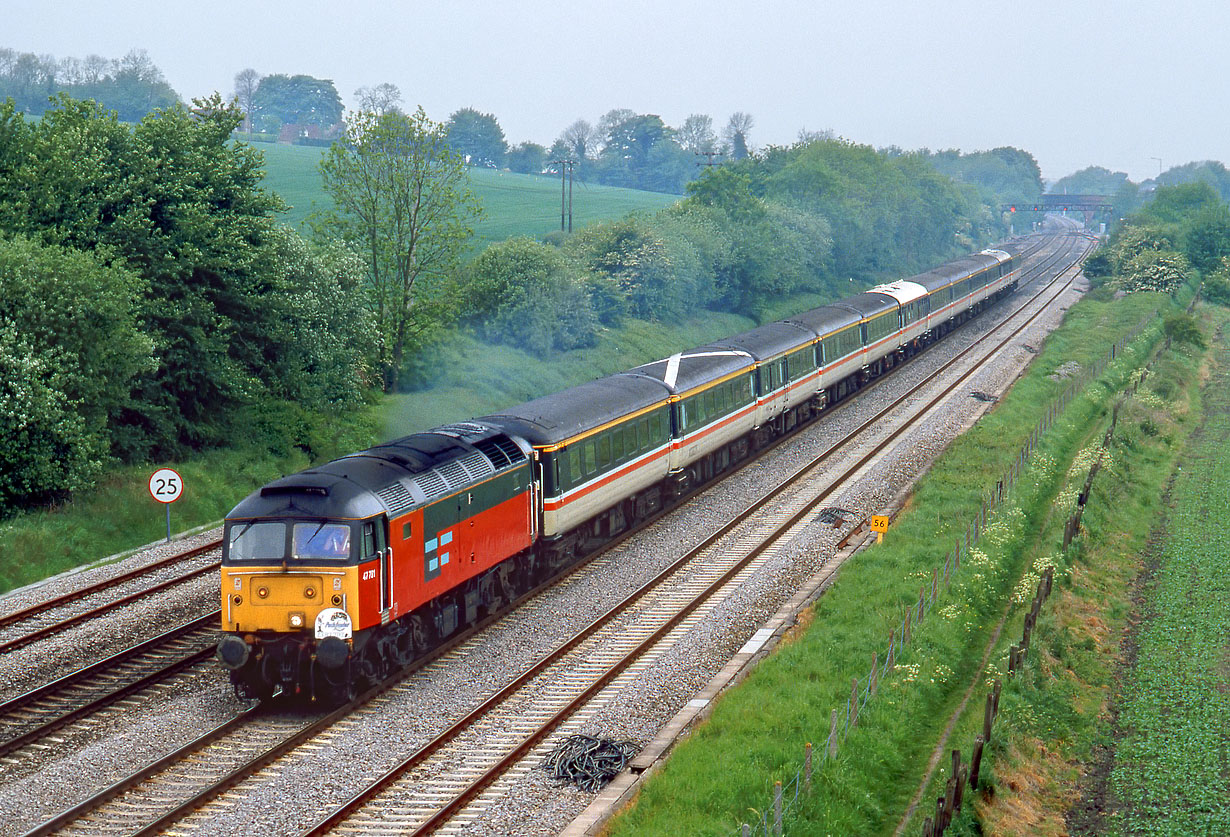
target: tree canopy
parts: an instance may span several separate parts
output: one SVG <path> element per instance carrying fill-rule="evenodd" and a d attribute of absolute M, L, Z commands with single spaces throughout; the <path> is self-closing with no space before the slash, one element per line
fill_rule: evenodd
<path fill-rule="evenodd" d="M 25 405 L 20 428 L 5 428 L 26 438 L 24 461 L 39 473 L 22 485 L 27 498 L 81 487 L 109 456 L 137 462 L 232 442 L 254 407 L 282 399 L 331 411 L 355 402 L 366 375 L 366 330 L 355 324 L 360 311 L 347 302 L 360 278 L 355 259 L 334 252 L 314 255 L 273 222 L 282 202 L 260 188 L 262 160 L 250 147 L 230 141 L 242 114 L 217 97 L 154 112 L 130 127 L 97 103 L 61 97 L 42 119 L 28 122 L 9 102 L 0 109 L 0 211 L 0 324 L 6 368 L 27 370 L 31 386 L 7 395 Z M 59 475 L 31 460 L 53 436 L 72 453 Z"/>
<path fill-rule="evenodd" d="M 453 113 L 445 124 L 448 142 L 454 151 L 463 156 L 471 166 L 497 166 L 502 164 L 507 147 L 503 131 L 500 127 L 494 115 L 482 113 L 472 108 L 463 108 Z"/>
<path fill-rule="evenodd" d="M 429 120 L 420 106 L 413 115 L 390 112 L 379 115 L 360 112 L 349 119 L 343 139 L 331 146 L 320 165 L 325 189 L 333 199 L 334 208 L 318 214 L 315 224 L 319 234 L 336 236 L 352 244 L 363 256 L 367 276 L 365 301 L 373 317 L 385 390 L 396 390 L 405 363 L 421 343 L 453 319 L 459 307 L 454 293 L 456 272 L 472 231 L 470 223 L 481 209 L 469 189 L 463 159 L 450 146 L 446 127 Z"/>
<path fill-rule="evenodd" d="M 274 74 L 262 77 L 252 98 L 252 110 L 254 126 L 260 131 L 277 132 L 284 125 L 312 125 L 327 129 L 342 122 L 343 107 L 340 96 L 331 80 L 302 75 Z"/>
<path fill-rule="evenodd" d="M 179 102 L 178 96 L 144 50 L 132 50 L 121 59 L 109 60 L 93 54 L 82 60 L 72 57 L 56 60 L 53 56 L 19 52 L 0 47 L 0 100 L 12 98 L 17 111 L 37 116 L 54 107 L 53 98 L 60 92 L 77 99 L 91 99 L 116 112 L 121 121 L 136 122 L 155 109 L 169 107 Z"/>

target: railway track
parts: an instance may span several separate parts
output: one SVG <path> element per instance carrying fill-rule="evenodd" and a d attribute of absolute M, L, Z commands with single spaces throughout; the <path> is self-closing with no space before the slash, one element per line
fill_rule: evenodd
<path fill-rule="evenodd" d="M 111 614 L 115 609 L 144 599 L 207 574 L 219 571 L 219 560 L 197 560 L 221 548 L 221 540 L 214 540 L 91 585 L 15 611 L 0 617 L 0 653 L 11 652 L 90 620 Z M 156 575 L 169 575 L 151 584 L 141 585 L 140 581 Z"/>
<path fill-rule="evenodd" d="M 218 619 L 214 612 L 190 621 L 160 635 L 6 701 L 0 703 L 0 759 L 16 761 L 14 754 L 45 739 L 70 725 L 86 730 L 99 722 L 98 713 L 122 700 L 133 696 L 211 658 L 216 642 Z"/>
<path fill-rule="evenodd" d="M 449 833 L 463 829 L 478 813 L 465 811 L 487 788 L 511 773 L 527 772 L 546 755 L 545 739 L 556 729 L 582 711 L 610 685 L 618 689 L 719 604 L 723 594 L 757 571 L 774 551 L 811 525 L 816 510 L 856 477 L 893 442 L 915 427 L 1046 309 L 1048 304 L 1069 288 L 1078 271 L 1064 271 L 1025 304 L 1024 309 L 1057 284 L 1062 285 L 1047 303 L 997 341 L 975 362 L 861 456 L 835 476 L 821 468 L 865 432 L 877 426 L 931 382 L 912 388 L 862 425 L 855 433 L 822 453 L 645 586 L 556 652 L 362 791 L 310 829 L 309 834 Z M 629 623 L 616 623 L 615 616 L 645 600 L 667 577 L 684 577 L 682 584 L 666 586 L 659 604 L 642 610 Z M 1002 324 L 943 366 L 945 372 L 1003 328 Z M 498 788 L 485 802 L 492 805 L 504 790 Z"/>
<path fill-rule="evenodd" d="M 764 499 L 711 537 L 702 548 L 681 559 L 685 564 L 669 569 L 508 686 L 483 703 L 488 709 L 449 728 L 372 786 L 377 790 L 358 796 L 346 807 L 320 821 L 315 832 L 336 826 L 342 831 L 376 829 L 372 816 L 343 825 L 344 819 L 369 802 L 380 789 L 415 781 L 404 777 L 423 771 L 436 753 L 445 759 L 467 740 L 482 740 L 483 729 L 518 729 L 519 746 L 505 739 L 495 751 L 526 753 L 577 707 L 549 710 L 519 702 L 527 698 L 514 698 L 513 709 L 496 710 L 510 697 L 528 692 L 589 695 L 621 677 L 630 677 L 647 663 L 645 653 L 663 636 L 682 634 L 711 607 L 713 593 L 756 570 L 758 557 L 766 555 L 771 547 L 749 548 L 741 540 L 737 560 L 698 560 L 705 549 L 774 500 Z M 391 682 L 332 713 L 310 719 L 273 715 L 253 709 L 240 714 L 196 741 L 39 827 L 30 834 L 45 834 L 62 828 L 65 833 L 153 833 L 178 821 L 180 830 L 208 824 L 214 814 L 212 801 L 260 769 L 307 743 L 312 750 L 329 749 L 330 739 L 350 727 L 382 716 L 382 708 L 401 681 Z M 425 828 L 435 828 L 494 779 L 486 775 L 447 791 L 417 817 Z M 671 613 L 651 631 L 629 629 L 619 619 L 651 594 Z M 695 567 L 687 598 L 680 593 L 661 592 L 665 580 L 681 572 L 686 564 Z M 604 630 L 626 635 L 638 647 L 617 658 L 606 650 L 613 640 L 601 637 Z M 552 665 L 574 670 L 579 678 L 543 686 L 546 669 Z M 775 490 L 774 496 L 797 489 L 804 470 Z M 805 469 L 814 472 L 819 464 L 835 455 L 836 445 Z M 422 675 L 428 678 L 439 663 L 425 662 Z M 402 825 L 416 818 L 402 810 L 396 817 Z M 206 788 L 195 794 L 181 790 L 185 785 Z M 763 542 L 762 532 L 739 536 Z M 106 804 L 123 794 L 123 806 Z M 200 765 L 209 765 L 208 777 L 199 772 Z M 264 747 L 248 748 L 249 742 L 265 742 Z M 809 518 L 806 508 L 801 516 L 792 526 Z M 525 721 L 531 714 L 538 720 L 534 725 Z M 890 410 L 910 397 L 900 397 Z M 505 716 L 489 714 L 494 711 L 512 713 Z M 398 794 L 404 808 L 406 795 Z M 124 808 L 123 818 L 113 812 Z M 505 763 L 512 755 L 495 761 Z"/>

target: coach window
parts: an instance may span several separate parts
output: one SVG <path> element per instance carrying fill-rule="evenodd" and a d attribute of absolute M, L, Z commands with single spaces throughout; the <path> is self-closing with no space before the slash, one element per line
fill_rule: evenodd
<path fill-rule="evenodd" d="M 574 485 L 580 482 L 583 478 L 583 474 L 580 451 L 576 445 L 570 445 L 567 451 L 569 466 L 569 472 L 571 476 L 570 482 Z"/>
<path fill-rule="evenodd" d="M 597 471 L 597 462 L 595 440 L 591 438 L 585 441 L 583 445 L 583 451 L 584 471 L 586 475 L 591 475 Z"/>
<path fill-rule="evenodd" d="M 609 434 L 602 434 L 598 440 L 598 454 L 597 458 L 599 470 L 609 466 L 611 462 L 611 440 Z"/>

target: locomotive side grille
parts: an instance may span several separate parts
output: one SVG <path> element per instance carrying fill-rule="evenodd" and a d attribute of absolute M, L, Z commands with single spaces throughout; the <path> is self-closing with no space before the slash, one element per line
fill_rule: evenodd
<path fill-rule="evenodd" d="M 429 470 L 416 475 L 415 480 L 426 495 L 428 500 L 436 499 L 442 497 L 448 493 L 449 487 L 437 471 L 433 470 Z"/>
<path fill-rule="evenodd" d="M 498 435 L 489 440 L 500 449 L 508 458 L 511 463 L 517 463 L 526 460 L 526 456 L 522 449 L 506 436 L 502 435 Z"/>
<path fill-rule="evenodd" d="M 470 480 L 478 480 L 486 477 L 494 473 L 495 469 L 489 459 L 480 453 L 471 453 L 462 458 L 459 462 L 469 476 Z"/>
<path fill-rule="evenodd" d="M 487 458 L 496 469 L 503 468 L 511 464 L 511 460 L 494 439 L 484 439 L 474 443 L 476 448 Z"/>
<path fill-rule="evenodd" d="M 409 491 L 399 482 L 388 486 L 378 491 L 377 495 L 386 506 L 392 516 L 397 516 L 412 508 L 414 504 L 413 498 Z"/>
<path fill-rule="evenodd" d="M 465 486 L 469 480 L 465 470 L 456 460 L 453 460 L 442 464 L 435 469 L 443 478 L 449 488 L 454 490 L 459 489 Z"/>

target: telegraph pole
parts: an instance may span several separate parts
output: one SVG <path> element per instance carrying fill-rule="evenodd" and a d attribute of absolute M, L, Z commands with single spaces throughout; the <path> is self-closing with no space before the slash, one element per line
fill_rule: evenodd
<path fill-rule="evenodd" d="M 561 231 L 572 232 L 572 175 L 576 160 L 560 159 L 549 162 L 559 167 L 561 178 Z"/>
<path fill-rule="evenodd" d="M 721 153 L 717 151 L 699 151 L 694 152 L 695 156 L 703 156 L 708 159 L 704 162 L 699 162 L 697 164 L 708 168 L 718 164 L 713 159 Z"/>

